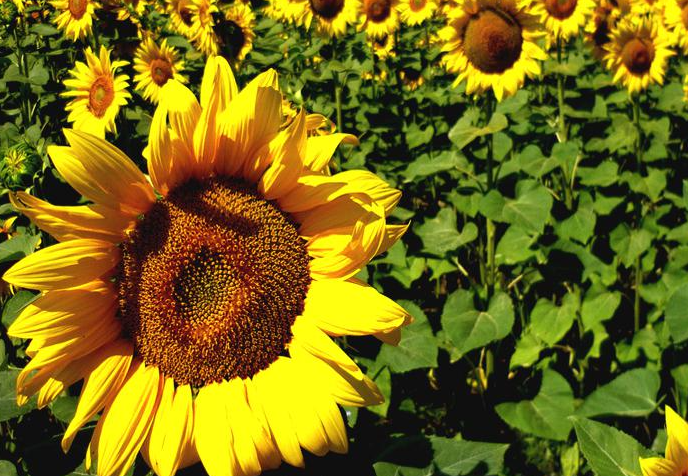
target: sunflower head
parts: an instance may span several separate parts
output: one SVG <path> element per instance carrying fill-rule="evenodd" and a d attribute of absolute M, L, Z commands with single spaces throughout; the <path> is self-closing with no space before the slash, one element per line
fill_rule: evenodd
<path fill-rule="evenodd" d="M 225 13 L 217 12 L 217 19 L 215 22 L 214 31 L 218 45 L 219 53 L 235 64 L 241 62 L 251 50 L 255 36 L 254 30 L 255 26 L 255 15 L 248 5 L 241 3 L 234 3 L 223 12 Z"/>
<path fill-rule="evenodd" d="M 640 458 L 640 466 L 644 476 L 683 476 L 688 462 L 688 423 L 669 406 L 665 406 L 667 440 L 664 458 L 660 457 Z"/>
<path fill-rule="evenodd" d="M 361 30 L 365 30 L 369 37 L 380 37 L 391 34 L 399 27 L 398 0 L 363 0 L 362 9 L 362 22 L 359 27 Z"/>
<path fill-rule="evenodd" d="M 411 26 L 419 25 L 432 17 L 438 8 L 436 0 L 401 0 L 398 7 L 399 13 L 402 21 Z"/>
<path fill-rule="evenodd" d="M 577 35 L 580 29 L 585 26 L 593 12 L 595 5 L 594 0 L 543 0 L 542 19 L 548 34 L 547 39 L 548 47 L 560 40 L 564 42 Z"/>
<path fill-rule="evenodd" d="M 92 32 L 92 23 L 95 10 L 99 5 L 92 0 L 54 0 L 50 2 L 59 13 L 54 20 L 58 28 L 64 31 L 64 35 L 76 42 L 77 38 L 82 40 Z"/>
<path fill-rule="evenodd" d="M 159 100 L 159 95 L 162 88 L 170 79 L 175 79 L 181 82 L 186 82 L 186 80 L 180 73 L 184 66 L 184 62 L 180 59 L 176 49 L 168 45 L 166 39 L 158 46 L 151 37 L 148 37 L 141 42 L 136 51 L 134 61 L 134 69 L 138 72 L 134 79 L 136 90 L 142 91 L 143 98 L 150 99 L 155 105 Z"/>
<path fill-rule="evenodd" d="M 0 0 L 0 25 L 9 26 L 14 24 L 18 17 L 19 13 L 18 9 L 13 0 Z"/>
<path fill-rule="evenodd" d="M 21 142 L 10 147 L 5 151 L 0 170 L 0 177 L 4 186 L 10 189 L 27 186 L 32 177 L 38 170 L 41 164 L 41 159 L 35 149 L 25 142 Z"/>

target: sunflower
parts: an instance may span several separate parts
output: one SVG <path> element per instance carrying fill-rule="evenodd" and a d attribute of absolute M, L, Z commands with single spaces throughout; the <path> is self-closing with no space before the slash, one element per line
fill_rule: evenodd
<path fill-rule="evenodd" d="M 586 33 L 586 42 L 591 49 L 593 56 L 598 60 L 602 61 L 606 53 L 605 46 L 609 43 L 611 32 L 619 18 L 623 15 L 622 11 L 609 0 L 602 0 L 596 7 L 593 12 L 592 21 L 589 21 L 585 29 Z"/>
<path fill-rule="evenodd" d="M 141 42 L 136 51 L 134 61 L 134 68 L 138 74 L 134 77 L 135 89 L 142 91 L 142 96 L 155 104 L 159 102 L 159 95 L 162 88 L 169 79 L 175 79 L 185 84 L 186 80 L 179 72 L 184 68 L 184 61 L 180 59 L 176 50 L 172 47 L 167 45 L 167 40 L 164 39 L 159 47 L 150 36 Z"/>
<path fill-rule="evenodd" d="M 644 476 L 680 476 L 685 475 L 688 470 L 688 424 L 671 408 L 665 405 L 665 412 L 667 435 L 667 440 L 664 458 L 658 457 L 640 458 L 640 464 L 642 472 Z"/>
<path fill-rule="evenodd" d="M 668 28 L 671 29 L 677 41 L 677 45 L 683 50 L 684 54 L 688 54 L 688 0 L 667 0 L 665 7 L 665 22 Z"/>
<path fill-rule="evenodd" d="M 217 54 L 218 50 L 217 40 L 213 28 L 215 25 L 214 14 L 218 14 L 219 10 L 216 4 L 216 0 L 191 0 L 189 7 L 191 15 L 191 29 L 194 35 L 190 38 L 198 50 L 208 56 Z"/>
<path fill-rule="evenodd" d="M 115 13 L 116 12 L 118 20 L 122 21 L 130 19 L 136 24 L 140 23 L 140 18 L 144 16 L 147 4 L 148 4 L 147 0 L 120 0 L 114 9 Z"/>
<path fill-rule="evenodd" d="M 54 21 L 59 29 L 64 31 L 65 36 L 75 41 L 78 39 L 82 40 L 92 32 L 92 23 L 95 9 L 98 5 L 93 0 L 54 0 L 49 3 L 59 12 Z"/>
<path fill-rule="evenodd" d="M 256 21 L 254 13 L 248 5 L 241 3 L 234 3 L 224 11 L 224 21 L 217 22 L 214 29 L 215 39 L 221 54 L 230 60 L 234 63 L 241 62 L 252 49 L 255 36 L 254 30 Z"/>
<path fill-rule="evenodd" d="M 592 15 L 596 5 L 593 0 L 539 0 L 542 6 L 541 20 L 548 34 L 546 38 L 548 48 L 560 41 L 565 43 L 571 38 L 576 36 L 581 28 L 585 26 Z"/>
<path fill-rule="evenodd" d="M 395 49 L 395 42 L 394 35 L 390 34 L 388 35 L 384 35 L 380 37 L 367 37 L 366 42 L 368 46 L 377 58 L 381 60 L 385 60 L 388 58 L 396 56 Z"/>
<path fill-rule="evenodd" d="M 23 401 L 38 392 L 38 405 L 45 406 L 67 386 L 84 378 L 79 404 L 61 443 L 68 450 L 80 427 L 102 410 L 87 453 L 87 465 L 96 457 L 98 476 L 124 475 L 140 450 L 157 475 L 168 475 L 200 459 L 209 475 L 256 475 L 285 461 L 294 466 L 304 466 L 302 448 L 316 455 L 348 451 L 345 426 L 338 405 L 372 405 L 383 400 L 378 388 L 329 336 L 373 335 L 390 344 L 400 340 L 400 327 L 412 319 L 406 311 L 355 276 L 376 254 L 386 251 L 405 231 L 408 225 L 389 225 L 387 220 L 401 193 L 367 171 L 348 171 L 329 176 L 324 172 L 338 144 L 353 137 L 347 134 L 307 137 L 304 111 L 285 126 L 275 72 L 263 73 L 239 92 L 227 61 L 213 56 L 207 62 L 198 100 L 183 84 L 171 79 L 164 87 L 152 123 L 146 154 L 150 181 L 119 148 L 81 131 L 65 130 L 69 146 L 51 146 L 48 151 L 59 174 L 94 204 L 71 207 L 55 206 L 20 191 L 11 199 L 17 208 L 60 242 L 28 256 L 4 273 L 7 283 L 41 291 L 41 296 L 26 307 L 8 331 L 11 336 L 33 339 L 26 352 L 33 357 L 17 378 L 18 400 Z"/>
<path fill-rule="evenodd" d="M 541 68 L 538 60 L 543 60 L 548 57 L 536 43 L 536 39 L 540 35 L 538 18 L 531 10 L 532 1 L 528 0 L 461 0 L 449 17 L 447 26 L 438 33 L 444 44 L 441 50 L 446 53 L 442 61 L 449 72 L 459 74 L 454 82 L 455 87 L 467 80 L 466 93 L 481 93 L 491 88 L 499 102 L 504 97 L 514 94 L 523 84 L 526 76 L 532 77 L 540 74 Z"/>
<path fill-rule="evenodd" d="M 301 24 L 309 30 L 314 23 L 317 34 L 328 37 L 340 37 L 345 34 L 349 26 L 356 24 L 360 8 L 360 4 L 359 0 L 307 0 L 301 2 L 301 12 L 296 19 L 297 24 Z"/>
<path fill-rule="evenodd" d="M 403 22 L 410 26 L 420 25 L 427 20 L 431 19 L 438 9 L 438 3 L 434 0 L 401 0 L 398 7 L 399 14 Z"/>
<path fill-rule="evenodd" d="M 169 23 L 173 31 L 175 31 L 188 39 L 193 38 L 195 33 L 192 17 L 191 4 L 193 0 L 166 0 L 166 12 L 169 16 Z"/>
<path fill-rule="evenodd" d="M 391 34 L 399 28 L 398 0 L 363 0 L 360 17 L 359 31 L 365 31 L 369 37 L 379 38 Z"/>
<path fill-rule="evenodd" d="M 86 63 L 77 61 L 74 69 L 69 71 L 72 78 L 63 80 L 64 85 L 69 89 L 60 95 L 73 98 L 65 108 L 69 112 L 68 121 L 74 123 L 74 128 L 103 138 L 106 132 L 116 132 L 115 119 L 121 106 L 125 105 L 131 96 L 127 90 L 129 77 L 125 75 L 115 75 L 117 69 L 128 64 L 127 61 L 110 61 L 110 50 L 101 45 L 99 56 L 94 55 L 90 47 L 85 50 Z"/>
<path fill-rule="evenodd" d="M 605 59 L 607 67 L 614 72 L 613 82 L 621 82 L 632 95 L 645 89 L 652 83 L 663 84 L 663 79 L 667 68 L 668 58 L 675 53 L 670 49 L 671 39 L 667 32 L 658 21 L 647 18 L 624 17 L 617 25 L 611 34 L 611 40 L 606 46 L 607 53 Z"/>
<path fill-rule="evenodd" d="M 399 73 L 402 82 L 410 91 L 414 91 L 423 84 L 424 84 L 425 80 L 423 76 L 421 71 L 411 68 L 402 68 Z"/>

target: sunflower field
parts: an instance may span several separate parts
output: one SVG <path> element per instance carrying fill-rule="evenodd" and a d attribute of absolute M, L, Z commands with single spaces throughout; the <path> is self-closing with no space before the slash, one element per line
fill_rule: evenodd
<path fill-rule="evenodd" d="M 232 0 L 0 0 L 0 476 L 344 475 L 381 476 L 684 476 L 688 475 L 688 103 L 688 0 Z"/>

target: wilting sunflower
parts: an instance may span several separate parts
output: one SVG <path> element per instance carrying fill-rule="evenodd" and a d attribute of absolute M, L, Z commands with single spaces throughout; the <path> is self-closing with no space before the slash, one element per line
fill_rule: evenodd
<path fill-rule="evenodd" d="M 548 48 L 555 44 L 559 41 L 566 42 L 571 38 L 576 36 L 581 28 L 585 27 L 589 19 L 592 15 L 596 5 L 593 0 L 539 0 L 543 8 L 542 9 L 541 19 L 547 32 L 547 46 Z"/>
<path fill-rule="evenodd" d="M 196 48 L 207 56 L 215 55 L 218 51 L 218 46 L 216 37 L 213 28 L 215 24 L 214 15 L 219 12 L 216 2 L 216 0 L 191 0 L 189 7 L 191 14 L 191 31 L 194 33 L 191 39 Z"/>
<path fill-rule="evenodd" d="M 398 0 L 363 0 L 361 9 L 359 31 L 365 31 L 369 37 L 379 38 L 391 34 L 399 28 L 399 16 L 397 8 L 398 4 Z"/>
<path fill-rule="evenodd" d="M 402 21 L 408 25 L 413 26 L 419 25 L 427 20 L 431 19 L 438 8 L 438 3 L 434 0 L 400 0 L 398 7 L 399 14 Z"/>
<path fill-rule="evenodd" d="M 60 13 L 55 17 L 54 21 L 59 30 L 63 30 L 66 37 L 75 41 L 78 39 L 82 40 L 92 32 L 92 23 L 95 9 L 97 5 L 93 0 L 54 0 L 49 3 Z"/>
<path fill-rule="evenodd" d="M 255 475 L 286 462 L 303 467 L 302 447 L 313 454 L 348 451 L 346 430 L 338 405 L 371 405 L 383 401 L 377 387 L 329 336 L 371 334 L 388 343 L 398 342 L 401 327 L 411 317 L 398 305 L 353 276 L 400 238 L 408 225 L 388 225 L 387 218 L 401 194 L 368 171 L 348 171 L 329 176 L 324 172 L 337 145 L 354 137 L 346 134 L 307 137 L 305 112 L 284 125 L 276 73 L 264 72 L 239 93 L 227 61 L 211 56 L 204 73 L 199 100 L 175 79 L 165 85 L 153 118 L 147 151 L 150 180 L 118 149 L 101 139 L 79 131 L 65 130 L 69 147 L 50 146 L 49 153 L 59 174 L 93 204 L 74 207 L 55 206 L 22 192 L 11 198 L 16 207 L 61 243 L 29 255 L 4 273 L 6 282 L 43 292 L 39 298 L 27 306 L 8 331 L 11 336 L 33 339 L 26 352 L 33 358 L 16 379 L 20 402 L 38 392 L 38 405 L 45 406 L 67 386 L 85 378 L 76 412 L 63 437 L 62 446 L 67 450 L 81 426 L 103 410 L 92 437 L 87 463 L 96 456 L 99 476 L 123 475 L 140 451 L 158 475 L 165 476 L 200 459 L 209 475 Z"/>
<path fill-rule="evenodd" d="M 684 476 L 688 470 L 688 424 L 671 408 L 665 405 L 665 412 L 667 436 L 667 440 L 664 458 L 658 457 L 640 458 L 640 465 L 644 476 Z"/>
<path fill-rule="evenodd" d="M 688 0 L 667 0 L 665 7 L 665 22 L 668 28 L 671 29 L 677 41 L 678 46 L 683 50 L 684 54 L 688 54 Z"/>
<path fill-rule="evenodd" d="M 309 30 L 314 24 L 317 33 L 328 37 L 340 37 L 345 34 L 349 26 L 356 24 L 360 7 L 360 0 L 308 0 L 300 2 L 301 6 L 301 12 L 296 22 L 302 25 Z"/>
<path fill-rule="evenodd" d="M 614 74 L 613 81 L 622 83 L 632 95 L 645 89 L 652 83 L 662 84 L 667 67 L 668 58 L 675 53 L 670 49 L 671 39 L 668 33 L 658 21 L 648 18 L 624 17 L 611 33 L 611 41 L 606 45 L 607 53 L 605 57 L 606 65 Z"/>
<path fill-rule="evenodd" d="M 171 25 L 172 29 L 188 39 L 193 38 L 195 33 L 192 18 L 191 4 L 193 0 L 166 0 L 166 12 L 169 16 L 169 24 Z"/>
<path fill-rule="evenodd" d="M 491 88 L 498 101 L 507 96 L 514 94 L 523 84 L 526 76 L 532 77 L 540 74 L 541 68 L 538 60 L 544 60 L 547 56 L 535 41 L 540 35 L 538 16 L 530 11 L 532 4 L 531 0 L 460 0 L 458 5 L 450 14 L 447 26 L 438 32 L 444 44 L 442 50 L 445 54 L 443 62 L 447 70 L 458 75 L 454 83 L 455 87 L 465 80 L 467 94 L 481 93 Z"/>
<path fill-rule="evenodd" d="M 77 61 L 74 69 L 69 71 L 72 78 L 62 81 L 68 89 L 60 96 L 73 98 L 65 108 L 69 112 L 68 121 L 74 123 L 74 128 L 103 138 L 106 132 L 116 132 L 115 119 L 121 106 L 125 105 L 131 96 L 127 90 L 129 77 L 125 74 L 115 75 L 117 69 L 128 64 L 127 61 L 110 61 L 110 50 L 101 45 L 99 56 L 93 53 L 90 47 L 85 50 L 86 63 Z"/>
<path fill-rule="evenodd" d="M 185 83 L 186 79 L 179 73 L 184 67 L 184 61 L 180 59 L 176 50 L 167 44 L 167 40 L 163 39 L 159 47 L 151 37 L 146 37 L 136 50 L 134 61 L 134 68 L 138 74 L 134 77 L 135 89 L 142 91 L 142 96 L 155 104 L 158 104 L 160 91 L 170 78 Z"/>
<path fill-rule="evenodd" d="M 241 62 L 252 49 L 255 36 L 254 30 L 255 26 L 255 16 L 249 5 L 241 3 L 234 3 L 224 11 L 224 20 L 217 22 L 214 28 L 215 40 L 218 45 L 220 54 L 235 63 Z"/>

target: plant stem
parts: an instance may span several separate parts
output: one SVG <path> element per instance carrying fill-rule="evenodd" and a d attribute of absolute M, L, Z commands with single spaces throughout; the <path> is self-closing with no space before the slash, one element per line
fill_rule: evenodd
<path fill-rule="evenodd" d="M 487 261 L 485 282 L 487 294 L 488 303 L 494 293 L 495 277 L 496 272 L 495 265 L 495 237 L 496 229 L 495 225 L 491 219 L 486 218 L 486 232 L 487 238 L 486 249 Z M 493 135 L 489 135 L 487 139 L 487 153 L 486 162 L 487 184 L 487 192 L 493 189 L 494 185 L 493 166 L 494 152 Z M 489 123 L 491 117 L 494 109 L 494 102 L 489 94 L 486 99 L 486 123 Z"/>
<path fill-rule="evenodd" d="M 567 142 L 567 129 L 565 115 L 565 85 L 564 83 L 565 77 L 560 71 L 557 76 L 558 104 L 559 114 L 558 118 L 559 130 L 558 136 L 560 142 Z M 562 62 L 562 48 L 561 39 L 557 38 L 557 61 L 560 66 Z"/>
<path fill-rule="evenodd" d="M 28 71 L 28 62 L 26 58 L 21 44 L 21 40 L 18 33 L 20 27 L 16 26 L 13 31 L 16 49 L 17 65 L 19 71 L 27 82 L 28 81 L 29 72 Z M 22 123 L 25 129 L 30 126 L 30 115 L 29 94 L 27 90 L 27 83 L 23 81 L 20 86 L 21 94 L 21 100 L 20 111 L 22 118 Z M 21 28 L 23 32 L 24 30 L 22 21 Z"/>
<path fill-rule="evenodd" d="M 639 175 L 642 169 L 642 133 L 640 121 L 640 97 L 639 95 L 631 99 L 633 107 L 633 119 L 636 131 L 635 149 L 636 161 L 636 170 Z M 638 332 L 640 328 L 640 288 L 642 284 L 642 273 L 640 256 L 635 258 L 634 275 L 635 279 L 634 286 L 634 332 Z M 642 204 L 640 196 L 636 194 L 634 202 L 635 214 L 635 226 L 639 228 L 642 215 Z"/>

